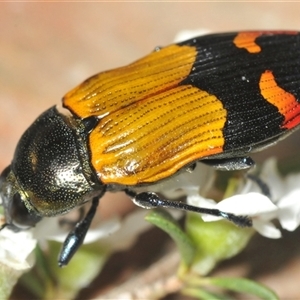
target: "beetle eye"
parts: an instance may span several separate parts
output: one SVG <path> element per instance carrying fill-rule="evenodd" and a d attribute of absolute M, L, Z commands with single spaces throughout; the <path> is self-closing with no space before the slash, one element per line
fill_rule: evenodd
<path fill-rule="evenodd" d="M 21 197 L 20 193 L 15 193 L 13 196 L 8 209 L 8 213 L 11 219 L 11 222 L 14 227 L 15 231 L 18 231 L 26 229 L 35 226 L 36 223 L 41 220 L 41 217 L 37 215 L 33 212 L 28 211 Z"/>

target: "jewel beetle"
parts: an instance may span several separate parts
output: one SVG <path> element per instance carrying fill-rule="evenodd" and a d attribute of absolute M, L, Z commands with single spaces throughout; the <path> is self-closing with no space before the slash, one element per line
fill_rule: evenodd
<path fill-rule="evenodd" d="M 151 191 L 151 185 L 191 168 L 196 162 L 200 161 L 222 170 L 249 169 L 254 163 L 248 154 L 260 150 L 285 137 L 298 127 L 300 119 L 300 34 L 295 31 L 246 31 L 242 32 L 212 34 L 195 38 L 165 47 L 158 47 L 150 54 L 126 66 L 97 74 L 91 77 L 65 95 L 62 100 L 62 106 L 53 106 L 38 117 L 22 136 L 16 148 L 12 162 L 0 175 L 0 192 L 6 220 L 3 226 L 17 232 L 35 226 L 42 218 L 64 214 L 90 200 L 92 204 L 86 216 L 73 229 L 64 242 L 59 259 L 59 266 L 66 265 L 83 241 L 101 198 L 106 191 L 125 191 L 137 205 L 147 208 L 162 206 L 194 211 L 221 216 L 241 226 L 251 226 L 251 220 L 244 216 L 237 216 L 214 209 L 199 208 L 180 202 L 166 200 Z M 135 188 L 144 185 L 149 188 L 149 192 L 136 193 Z"/>

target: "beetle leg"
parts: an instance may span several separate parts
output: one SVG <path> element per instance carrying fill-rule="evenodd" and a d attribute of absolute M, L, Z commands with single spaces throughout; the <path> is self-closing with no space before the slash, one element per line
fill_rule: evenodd
<path fill-rule="evenodd" d="M 160 207 L 180 209 L 181 210 L 194 212 L 212 215 L 221 217 L 226 219 L 241 227 L 252 227 L 252 221 L 249 217 L 245 216 L 238 216 L 231 213 L 224 212 L 217 209 L 205 208 L 189 205 L 183 202 L 177 201 L 171 201 L 160 198 L 156 193 L 150 192 L 146 192 L 136 193 L 129 190 L 125 190 L 126 194 L 130 197 L 135 204 L 143 208 L 149 209 L 154 208 Z"/>
<path fill-rule="evenodd" d="M 69 226 L 69 228 L 73 227 L 79 222 L 83 219 L 85 212 L 85 210 L 83 206 L 81 206 L 78 210 L 78 216 L 75 220 L 71 220 L 66 217 L 63 217 L 63 218 L 59 220 L 59 226 L 63 227 L 64 226 Z"/>
<path fill-rule="evenodd" d="M 248 169 L 254 166 L 255 162 L 249 157 L 234 157 L 230 158 L 214 159 L 209 159 L 201 160 L 201 162 L 213 167 L 218 170 L 223 171 L 232 171 L 239 170 Z"/>
<path fill-rule="evenodd" d="M 251 174 L 247 174 L 247 178 L 248 178 L 257 184 L 258 186 L 261 190 L 262 194 L 266 196 L 271 199 L 271 194 L 269 186 L 259 177 L 255 175 Z"/>
<path fill-rule="evenodd" d="M 201 160 L 201 162 L 213 167 L 218 170 L 223 171 L 232 171 L 239 170 L 248 169 L 255 165 L 255 162 L 249 157 L 235 157 L 237 158 L 215 159 Z M 247 173 L 247 177 L 258 185 L 264 195 L 270 198 L 271 198 L 271 195 L 269 187 L 262 179 L 255 175 Z"/>
<path fill-rule="evenodd" d="M 89 228 L 97 209 L 99 202 L 100 197 L 98 196 L 93 198 L 91 207 L 90 208 L 87 214 L 84 219 L 77 223 L 75 227 L 73 229 L 68 235 L 64 242 L 61 250 L 59 255 L 58 262 L 59 266 L 62 267 L 68 264 L 70 260 L 76 252 L 83 242 L 87 232 Z"/>

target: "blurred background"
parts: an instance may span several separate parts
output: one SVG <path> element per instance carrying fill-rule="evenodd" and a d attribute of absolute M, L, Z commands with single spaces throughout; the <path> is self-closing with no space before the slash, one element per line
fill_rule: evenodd
<path fill-rule="evenodd" d="M 233 31 L 252 29 L 291 29 L 298 30 L 300 26 L 299 12 L 300 4 L 294 3 L 237 3 L 233 2 L 203 3 L 121 3 L 19 3 L 0 3 L 0 15 L 1 19 L 0 34 L 1 45 L 0 50 L 0 167 L 6 166 L 12 156 L 17 140 L 27 126 L 44 110 L 57 103 L 66 92 L 88 77 L 98 72 L 127 64 L 151 52 L 155 46 L 163 46 L 172 43 L 176 34 L 182 30 L 204 29 L 212 32 Z"/>
<path fill-rule="evenodd" d="M 65 93 L 88 77 L 98 72 L 127 64 L 149 53 L 157 46 L 163 46 L 171 43 L 178 32 L 184 30 L 202 29 L 214 32 L 263 29 L 300 30 L 300 3 L 258 3 L 217 2 L 195 3 L 182 2 L 178 3 L 145 3 L 141 2 L 127 3 L 122 2 L 96 3 L 42 3 L 9 2 L 0 4 L 0 125 L 0 168 L 2 169 L 10 163 L 17 141 L 23 132 L 41 112 L 53 105 L 58 104 Z M 300 236 L 295 233 L 279 241 L 265 241 L 261 239 L 255 242 L 252 247 L 257 255 L 270 251 L 268 257 L 270 262 L 258 262 L 260 268 L 267 271 L 257 275 L 257 279 L 275 289 L 284 298 L 295 299 L 295 295 L 300 295 L 299 281 L 300 273 L 299 242 Z M 283 156 L 291 156 L 299 152 L 299 135 L 294 135 L 272 151 Z M 131 207 L 130 201 L 124 200 L 121 196 L 112 200 L 114 205 L 101 203 L 101 209 L 114 210 L 127 206 Z M 257 258 L 248 255 L 248 265 Z M 257 160 L 263 159 L 265 154 L 259 154 Z M 231 268 L 229 263 L 226 267 Z"/>

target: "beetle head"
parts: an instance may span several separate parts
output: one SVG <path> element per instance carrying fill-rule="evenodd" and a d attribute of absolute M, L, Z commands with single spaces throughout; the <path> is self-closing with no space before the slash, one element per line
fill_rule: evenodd
<path fill-rule="evenodd" d="M 5 223 L 2 227 L 6 227 L 12 231 L 16 232 L 27 229 L 36 225 L 36 223 L 40 221 L 42 217 L 40 216 L 31 208 L 26 207 L 26 204 L 29 203 L 26 195 L 21 189 L 9 165 L 0 175 L 0 197 L 4 209 L 5 217 Z"/>
<path fill-rule="evenodd" d="M 72 209 L 81 205 L 103 191 L 103 186 L 100 185 L 95 188 L 95 184 L 91 181 L 92 172 L 88 164 L 86 164 L 84 140 L 76 128 L 72 127 L 66 119 L 57 111 L 55 107 L 52 107 L 35 120 L 35 121 L 24 133 L 18 143 L 11 165 L 4 170 L 0 177 L 0 194 L 5 211 L 6 222 L 5 226 L 15 231 L 21 230 L 33 226 L 43 217 L 57 216 L 68 212 Z"/>

